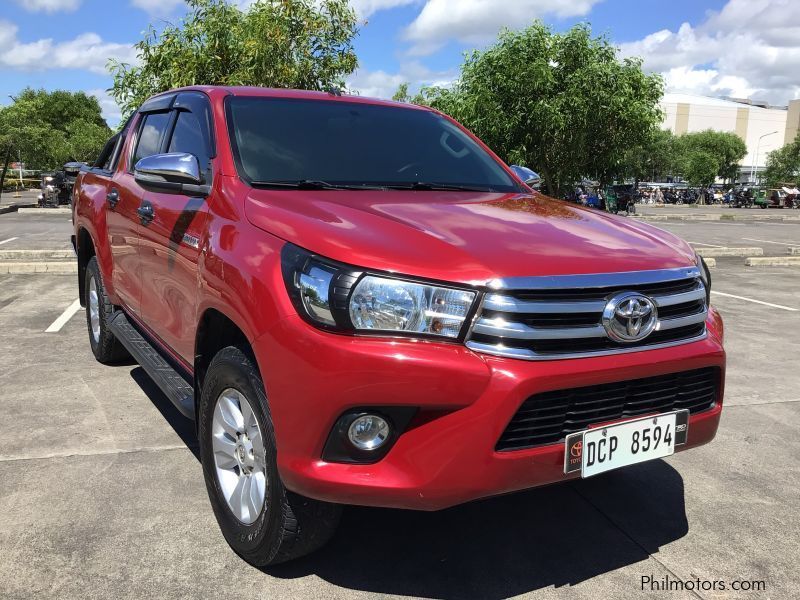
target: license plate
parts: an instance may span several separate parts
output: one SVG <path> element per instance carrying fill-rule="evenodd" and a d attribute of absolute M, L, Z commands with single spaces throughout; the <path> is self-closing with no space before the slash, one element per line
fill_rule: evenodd
<path fill-rule="evenodd" d="M 566 438 L 565 451 L 565 474 L 579 471 L 584 478 L 622 467 L 671 455 L 675 452 L 675 447 L 686 443 L 688 428 L 688 410 L 681 410 L 590 429 L 570 435 Z"/>

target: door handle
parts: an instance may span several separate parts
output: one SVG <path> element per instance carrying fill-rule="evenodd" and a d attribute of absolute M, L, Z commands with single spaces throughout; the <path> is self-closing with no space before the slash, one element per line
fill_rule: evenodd
<path fill-rule="evenodd" d="M 116 189 L 112 189 L 107 195 L 106 198 L 112 210 L 114 209 L 119 201 L 119 194 Z"/>
<path fill-rule="evenodd" d="M 137 210 L 137 214 L 138 214 L 140 218 L 141 224 L 145 226 L 152 222 L 155 216 L 153 207 L 151 203 L 144 201 Z"/>

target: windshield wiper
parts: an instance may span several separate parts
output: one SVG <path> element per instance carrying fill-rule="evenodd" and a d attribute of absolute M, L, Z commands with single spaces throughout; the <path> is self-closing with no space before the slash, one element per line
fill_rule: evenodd
<path fill-rule="evenodd" d="M 399 184 L 387 184 L 385 187 L 389 189 L 398 190 L 436 191 L 462 191 L 485 192 L 493 192 L 492 188 L 463 185 L 440 184 L 431 182 L 418 181 L 414 182 Z"/>
<path fill-rule="evenodd" d="M 254 187 L 265 188 L 299 189 L 302 190 L 377 190 L 386 189 L 382 186 L 348 184 L 335 184 L 320 180 L 313 180 L 308 179 L 304 180 L 284 181 L 253 181 L 249 183 Z"/>

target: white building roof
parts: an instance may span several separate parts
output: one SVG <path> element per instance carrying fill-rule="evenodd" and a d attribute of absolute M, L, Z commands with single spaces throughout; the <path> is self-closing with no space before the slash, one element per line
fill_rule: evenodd
<path fill-rule="evenodd" d="M 679 104 L 683 103 L 687 104 L 698 105 L 713 106 L 731 108 L 748 108 L 755 111 L 772 110 L 776 108 L 765 108 L 757 106 L 724 99 L 682 92 L 674 92 L 672 93 L 665 93 L 661 102 L 663 104 Z M 781 111 L 786 109 L 777 109 Z"/>

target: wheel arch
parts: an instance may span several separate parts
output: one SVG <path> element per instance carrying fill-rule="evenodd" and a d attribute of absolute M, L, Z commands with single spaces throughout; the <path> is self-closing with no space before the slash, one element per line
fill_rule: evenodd
<path fill-rule="evenodd" d="M 252 345 L 244 330 L 236 321 L 226 314 L 215 308 L 207 308 L 199 318 L 195 342 L 194 363 L 195 415 L 197 413 L 201 392 L 209 365 L 216 354 L 225 347 L 234 346 L 245 352 L 253 362 L 254 366 L 258 369 L 258 365 Z"/>
<path fill-rule="evenodd" d="M 86 227 L 80 227 L 77 234 L 76 241 L 76 248 L 78 264 L 78 285 L 80 306 L 86 306 L 85 287 L 85 279 L 88 262 L 96 255 L 96 249 L 91 235 Z"/>

